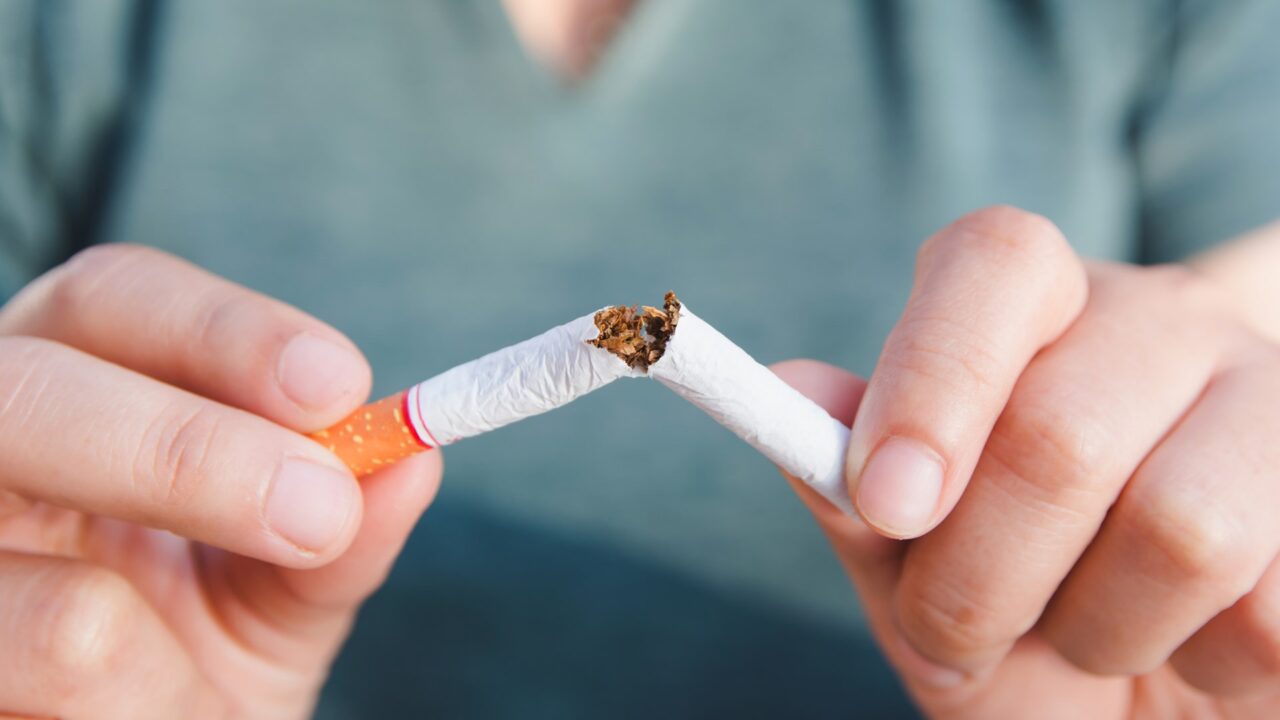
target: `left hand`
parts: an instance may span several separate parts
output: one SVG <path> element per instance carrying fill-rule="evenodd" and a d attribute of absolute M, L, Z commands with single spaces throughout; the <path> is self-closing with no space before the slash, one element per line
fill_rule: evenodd
<path fill-rule="evenodd" d="M 382 584 L 415 523 L 435 495 L 443 471 L 440 452 L 423 453 L 366 477 L 359 485 L 331 454 L 301 433 L 329 426 L 355 409 L 366 396 L 371 378 L 367 363 L 351 341 L 316 318 L 154 249 L 104 244 L 87 250 L 28 285 L 0 310 L 0 715 L 70 718 L 303 718 L 311 715 L 325 679 L 362 602 Z"/>
<path fill-rule="evenodd" d="M 912 296 L 868 384 L 843 371 L 814 362 L 783 363 L 776 372 L 847 422 L 855 415 L 849 461 L 850 492 L 867 525 L 856 523 L 793 481 L 823 526 L 858 588 L 877 639 L 918 703 L 931 716 L 951 718 L 1188 716 L 1275 717 L 1280 701 L 1280 348 L 1250 328 L 1216 285 L 1186 269 L 1081 262 L 1048 220 L 1013 209 L 993 208 L 968 215 L 934 237 L 921 250 Z"/>

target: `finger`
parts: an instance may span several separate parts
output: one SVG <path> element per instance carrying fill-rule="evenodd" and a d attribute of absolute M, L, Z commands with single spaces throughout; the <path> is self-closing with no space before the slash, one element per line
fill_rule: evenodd
<path fill-rule="evenodd" d="M 159 718 L 215 716 L 219 702 L 162 621 L 121 576 L 91 565 L 68 560 L 0 551 L 0 637 L 5 637 L 4 652 L 0 652 L 0 708 L 9 713 L 62 718 Z"/>
<path fill-rule="evenodd" d="M 326 668 L 348 631 L 351 619 L 358 606 L 382 584 L 415 524 L 435 496 L 441 478 L 442 466 L 441 453 L 429 453 L 408 459 L 365 478 L 361 484 L 365 499 L 365 519 L 352 545 L 343 555 L 324 567 L 308 570 L 285 569 L 233 556 L 221 556 L 206 563 L 206 572 L 221 579 L 212 583 L 212 601 L 220 604 L 222 623 L 240 639 L 241 643 L 279 664 L 306 670 Z"/>
<path fill-rule="evenodd" d="M 354 608 L 381 586 L 414 527 L 434 498 L 439 488 L 443 470 L 443 453 L 435 452 L 415 456 L 392 467 L 369 476 L 361 482 L 366 512 L 365 521 L 351 546 L 335 562 L 313 570 L 296 570 L 276 569 L 279 576 L 292 589 L 295 596 L 314 607 L 325 608 Z"/>
<path fill-rule="evenodd" d="M 865 380 L 840 368 L 815 360 L 797 359 L 773 364 L 770 368 L 776 375 L 827 411 L 833 417 L 846 424 L 852 424 L 866 386 Z M 824 530 L 838 529 L 844 541 L 852 542 L 859 546 L 868 545 L 864 550 L 871 551 L 886 547 L 896 547 L 898 543 L 887 543 L 861 523 L 854 521 L 829 502 L 812 492 L 803 492 L 799 495 L 814 514 Z M 856 562 L 862 559 L 862 553 L 856 553 L 850 559 Z M 810 501 L 816 498 L 821 501 L 815 504 Z"/>
<path fill-rule="evenodd" d="M 890 601 L 899 573 L 904 544 L 881 536 L 835 507 L 802 482 L 784 472 L 784 476 L 814 516 L 830 542 L 836 555 L 858 591 L 868 623 L 878 642 L 897 667 L 912 662 L 899 654 L 900 639 L 891 611 Z M 792 360 L 770 366 L 774 373 L 842 422 L 853 422 L 866 386 L 865 380 L 840 368 L 812 360 Z M 915 669 L 927 675 L 929 668 L 921 666 Z"/>
<path fill-rule="evenodd" d="M 310 567 L 329 561 L 346 547 L 360 523 L 360 490 L 351 474 L 319 445 L 261 418 L 170 387 L 62 345 L 39 339 L 8 337 L 0 340 L 0 488 L 62 507 L 129 520 L 279 564 Z"/>
<path fill-rule="evenodd" d="M 1171 659 L 1173 667 L 1189 684 L 1215 696 L 1248 696 L 1277 691 L 1280 686 L 1280 561 L 1273 561 L 1266 573 L 1250 593 L 1210 621 L 1174 653 Z"/>
<path fill-rule="evenodd" d="M 784 472 L 784 476 L 814 516 L 831 544 L 836 555 L 858 591 L 868 623 L 882 648 L 892 656 L 900 641 L 889 603 L 899 573 L 904 544 L 882 537 L 863 524 L 845 514 L 802 482 Z M 791 360 L 772 365 L 771 370 L 790 385 L 822 407 L 835 418 L 847 424 L 853 422 L 866 387 L 865 380 L 840 368 L 812 360 Z"/>
<path fill-rule="evenodd" d="M 1251 591 L 1280 549 L 1280 523 L 1275 523 L 1275 508 L 1280 506 L 1280 483 L 1275 482 L 1274 469 L 1280 466 L 1280 448 L 1274 441 L 1274 428 L 1280 427 L 1280 374 L 1271 363 L 1235 368 L 1218 375 L 1192 410 L 1142 464 L 1103 523 L 1103 527 L 1046 612 L 1042 626 L 1047 637 L 1064 656 L 1079 667 L 1098 674 L 1145 674 L 1165 662 L 1201 625 Z"/>
<path fill-rule="evenodd" d="M 323 428 L 337 421 L 367 397 L 370 384 L 370 367 L 352 343 L 336 330 L 294 308 L 213 275 L 175 257 L 139 246 L 105 245 L 89 249 L 25 288 L 0 314 L 0 335 L 29 335 L 55 340 L 141 373 L 301 430 Z"/>
<path fill-rule="evenodd" d="M 1143 270 L 1094 284 L 1089 308 L 1068 334 L 1036 357 L 1022 375 L 989 440 L 963 497 L 944 522 L 910 546 L 897 592 L 896 609 L 906 638 L 925 656 L 973 675 L 994 664 L 1035 624 L 1047 603 L 1097 532 L 1111 504 L 1147 454 L 1195 401 L 1215 369 L 1221 344 L 1203 335 L 1206 324 L 1192 322 L 1167 302 L 1167 285 L 1178 280 Z M 1095 276 L 1113 276 L 1124 271 L 1109 266 L 1090 269 Z"/>
<path fill-rule="evenodd" d="M 903 316 L 889 336 L 853 427 L 847 469 L 856 508 L 869 524 L 890 537 L 913 537 L 923 534 L 946 514 L 962 493 L 995 420 L 1003 408 L 1018 376 L 1034 354 L 1061 334 L 1082 308 L 1086 292 L 1083 268 L 1062 235 L 1044 218 L 1010 208 L 992 208 L 968 215 L 926 241 L 919 254 L 914 287 Z"/>

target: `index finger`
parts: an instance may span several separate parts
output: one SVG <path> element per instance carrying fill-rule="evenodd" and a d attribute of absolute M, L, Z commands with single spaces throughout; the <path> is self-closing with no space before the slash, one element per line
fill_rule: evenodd
<path fill-rule="evenodd" d="M 183 391 L 42 338 L 0 337 L 0 489 L 52 505 L 160 528 L 243 555 L 290 567 L 315 567 L 335 559 L 349 544 L 361 524 L 362 496 L 354 477 L 322 446 L 260 417 Z"/>
<path fill-rule="evenodd" d="M 370 386 L 370 367 L 351 341 L 333 328 L 291 306 L 218 277 L 172 255 L 141 246 L 106 245 L 89 248 L 28 286 L 0 311 L 0 335 L 25 335 L 53 340 L 159 380 L 254 413 L 296 430 L 314 430 L 337 422 L 365 398 Z"/>
<path fill-rule="evenodd" d="M 994 424 L 1009 397 L 1016 380 L 1033 356 L 1062 333 L 1082 310 L 1087 293 L 1084 268 L 1061 233 L 1045 218 L 1007 206 L 971 212 L 929 239 L 919 253 L 914 286 L 904 314 L 888 338 L 853 425 L 847 467 L 851 496 L 862 518 L 884 535 L 903 538 L 919 536 L 941 521 L 963 492 Z"/>

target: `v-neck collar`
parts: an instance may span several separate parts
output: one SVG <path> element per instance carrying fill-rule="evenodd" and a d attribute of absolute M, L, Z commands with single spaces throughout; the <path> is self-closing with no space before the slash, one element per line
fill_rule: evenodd
<path fill-rule="evenodd" d="M 575 96 L 590 93 L 592 88 L 608 85 L 610 76 L 615 74 L 615 66 L 623 63 L 623 56 L 627 55 L 637 36 L 642 34 L 654 7 L 662 4 L 662 0 L 636 0 L 599 54 L 589 71 L 576 81 L 567 81 L 537 58 L 533 56 L 520 37 L 513 21 L 509 16 L 501 0 L 480 0 L 473 5 L 484 16 L 483 20 L 506 47 L 505 52 L 515 56 L 532 81 L 559 95 Z"/>
<path fill-rule="evenodd" d="M 506 19 L 528 58 L 565 85 L 575 85 L 590 77 L 627 23 L 632 12 L 644 0 L 501 0 Z M 545 14 L 549 7 L 558 7 L 558 12 L 554 16 Z"/>

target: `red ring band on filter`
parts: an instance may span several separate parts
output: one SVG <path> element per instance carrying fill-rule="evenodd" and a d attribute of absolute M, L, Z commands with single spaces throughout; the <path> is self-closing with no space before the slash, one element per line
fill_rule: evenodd
<path fill-rule="evenodd" d="M 422 404 L 422 383 L 410 388 L 405 395 L 404 408 L 406 423 L 417 441 L 425 447 L 439 447 L 453 440 L 443 443 L 439 442 L 426 425 L 423 419 Z"/>

